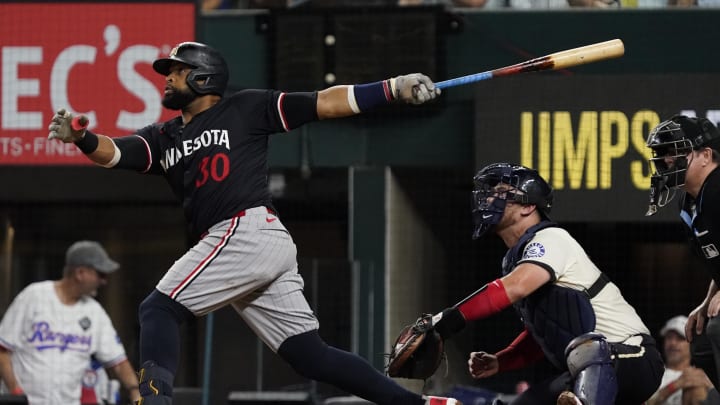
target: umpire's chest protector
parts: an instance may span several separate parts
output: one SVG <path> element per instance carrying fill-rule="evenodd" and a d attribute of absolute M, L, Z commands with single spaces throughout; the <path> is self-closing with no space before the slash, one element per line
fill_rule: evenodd
<path fill-rule="evenodd" d="M 546 358 L 556 367 L 562 370 L 567 370 L 564 352 L 569 342 L 574 338 L 585 333 L 591 332 L 595 329 L 596 321 L 594 311 L 590 302 L 590 298 L 586 292 L 559 286 L 551 282 L 542 287 L 526 298 L 517 302 L 514 306 L 526 327 L 543 350 Z M 509 249 L 503 260 L 503 275 L 507 275 L 514 269 L 521 258 L 524 248 L 529 241 L 533 239 L 536 233 L 544 228 L 558 226 L 554 222 L 543 221 L 528 229 L 515 246 Z"/>

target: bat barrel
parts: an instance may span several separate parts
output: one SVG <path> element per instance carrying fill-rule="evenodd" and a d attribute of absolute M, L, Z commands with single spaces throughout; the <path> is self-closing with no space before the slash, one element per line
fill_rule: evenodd
<path fill-rule="evenodd" d="M 624 43 L 619 39 L 612 40 L 603 42 L 563 51 L 552 54 L 548 56 L 553 62 L 553 70 L 576 66 L 619 57 L 624 54 Z"/>
<path fill-rule="evenodd" d="M 435 86 L 440 89 L 467 84 L 496 77 L 512 75 L 528 72 L 547 70 L 558 70 L 622 56 L 624 53 L 624 44 L 619 38 L 607 41 L 558 52 L 509 66 L 504 67 L 497 69 L 455 78 L 435 83 Z"/>

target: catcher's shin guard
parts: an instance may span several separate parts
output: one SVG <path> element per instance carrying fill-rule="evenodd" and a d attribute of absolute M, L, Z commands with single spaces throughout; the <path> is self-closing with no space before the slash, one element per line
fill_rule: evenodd
<path fill-rule="evenodd" d="M 139 388 L 141 398 L 135 405 L 172 405 L 172 388 L 174 377 L 172 373 L 166 369 L 157 365 L 151 361 L 146 361 L 141 368 L 139 378 L 140 379 Z"/>
<path fill-rule="evenodd" d="M 610 346 L 603 335 L 596 333 L 587 333 L 573 339 L 567 346 L 566 355 L 568 368 L 574 380 L 573 394 L 584 404 L 591 405 L 613 405 L 618 391 L 617 378 L 613 364 Z"/>

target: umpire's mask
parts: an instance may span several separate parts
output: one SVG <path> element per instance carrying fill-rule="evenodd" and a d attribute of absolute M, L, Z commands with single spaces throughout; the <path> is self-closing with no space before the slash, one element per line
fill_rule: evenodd
<path fill-rule="evenodd" d="M 649 207 L 646 215 L 652 215 L 657 212 L 657 209 L 664 206 L 671 201 L 674 195 L 674 190 L 685 184 L 685 177 L 689 164 L 688 155 L 694 150 L 698 150 L 707 147 L 717 150 L 720 146 L 720 132 L 710 121 L 704 118 L 698 118 L 676 115 L 653 128 L 647 137 L 646 146 L 652 150 L 652 156 L 649 160 L 652 169 Z"/>

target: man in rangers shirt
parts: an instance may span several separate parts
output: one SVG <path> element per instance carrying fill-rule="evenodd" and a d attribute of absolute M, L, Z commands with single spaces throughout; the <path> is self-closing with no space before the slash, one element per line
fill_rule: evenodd
<path fill-rule="evenodd" d="M 720 285 L 720 172 L 717 165 L 720 160 L 720 130 L 706 118 L 700 118 L 676 115 L 656 126 L 648 136 L 646 144 L 652 151 L 651 163 L 656 170 L 651 176 L 650 206 L 646 215 L 651 215 L 671 201 L 678 189 L 683 191 L 680 201 L 680 217 L 686 231 L 691 248 L 706 264 L 711 280 L 703 302 L 690 313 L 685 327 L 687 339 L 691 342 L 692 361 L 694 365 L 703 369 L 716 388 L 720 388 L 719 370 L 720 366 L 720 297 L 717 290 Z"/>
<path fill-rule="evenodd" d="M 469 371 L 473 378 L 486 378 L 501 372 L 523 368 L 545 357 L 557 370 L 557 374 L 544 381 L 532 382 L 529 388 L 513 400 L 513 404 L 605 405 L 620 404 L 640 404 L 650 398 L 660 384 L 664 369 L 660 354 L 647 328 L 634 309 L 623 297 L 619 289 L 594 264 L 577 241 L 567 232 L 548 219 L 553 200 L 553 190 L 536 170 L 508 163 L 494 163 L 483 168 L 475 175 L 474 205 L 475 239 L 491 231 L 500 237 L 509 249 L 503 260 L 501 277 L 483 287 L 456 305 L 433 316 L 433 324 L 442 337 L 447 337 L 465 327 L 466 322 L 487 318 L 513 305 L 526 327 L 508 347 L 494 354 L 481 351 L 471 353 L 468 361 Z"/>
<path fill-rule="evenodd" d="M 127 169 L 164 176 L 183 205 L 187 220 L 200 238 L 199 242 L 174 263 L 140 307 L 141 405 L 171 404 L 173 380 L 179 357 L 179 325 L 190 317 L 204 315 L 225 305 L 231 305 L 262 340 L 300 374 L 308 378 L 333 384 L 347 392 L 381 404 L 455 404 L 455 399 L 421 396 L 403 388 L 376 370 L 361 357 L 328 346 L 318 335 L 318 323 L 303 294 L 303 279 L 298 275 L 295 244 L 273 209 L 267 183 L 268 135 L 288 131 L 311 121 L 350 116 L 396 100 L 417 105 L 433 99 L 440 93 L 429 78 L 421 74 L 410 74 L 368 84 L 335 86 L 318 92 L 291 93 L 269 90 L 244 90 L 225 97 L 229 69 L 220 53 L 205 44 L 185 42 L 175 47 L 168 57 L 154 61 L 153 69 L 167 78 L 163 106 L 181 111 L 181 115 L 169 121 L 150 125 L 129 136 L 112 138 L 87 131 L 87 118 L 61 110 L 51 120 L 49 137 L 75 143 L 90 159 L 101 166 Z"/>
<path fill-rule="evenodd" d="M 123 384 L 132 400 L 139 399 L 138 379 L 107 313 L 93 297 L 100 286 L 106 284 L 108 275 L 118 269 L 119 265 L 108 257 L 101 245 L 94 241 L 79 241 L 70 246 L 66 253 L 66 261 L 63 278 L 56 281 L 43 281 L 30 284 L 16 296 L 0 323 L 0 376 L 9 393 L 27 396 L 30 405 L 80 405 L 81 385 L 85 371 L 93 355 L 105 368 L 111 369 Z"/>

